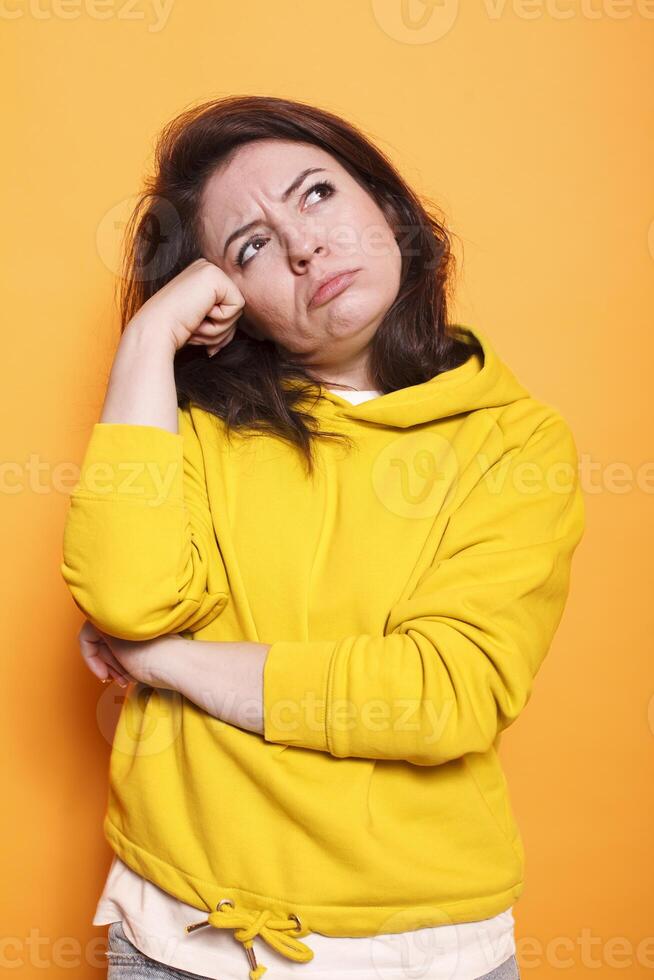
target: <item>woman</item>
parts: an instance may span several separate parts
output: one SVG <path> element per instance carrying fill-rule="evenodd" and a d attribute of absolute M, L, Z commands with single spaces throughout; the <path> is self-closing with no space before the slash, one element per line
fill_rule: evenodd
<path fill-rule="evenodd" d="M 211 102 L 184 113 L 165 128 L 157 148 L 156 171 L 129 225 L 122 302 L 122 331 L 100 420 L 94 427 L 66 521 L 62 574 L 86 618 L 79 640 L 93 672 L 131 682 L 114 737 L 104 835 L 116 853 L 93 924 L 109 924 L 109 976 L 259 978 L 268 967 L 272 978 L 352 975 L 362 980 L 411 974 L 454 980 L 517 978 L 512 906 L 523 890 L 524 853 L 497 753 L 501 734 L 522 712 L 565 607 L 572 557 L 585 525 L 574 438 L 558 411 L 528 395 L 479 329 L 450 325 L 446 312 L 453 260 L 445 226 L 418 200 L 383 154 L 350 124 L 321 109 L 285 100 L 251 96 Z"/>

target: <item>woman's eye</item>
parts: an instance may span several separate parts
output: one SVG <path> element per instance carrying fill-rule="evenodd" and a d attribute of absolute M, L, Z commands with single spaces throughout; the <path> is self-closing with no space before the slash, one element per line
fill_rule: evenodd
<path fill-rule="evenodd" d="M 244 243 L 237 256 L 236 263 L 239 267 L 243 267 L 247 262 L 251 261 L 251 258 L 245 259 L 246 250 L 251 246 L 266 242 L 270 239 L 258 237 L 259 238 L 253 238 Z M 320 181 L 310 187 L 304 196 L 307 198 L 316 191 L 323 190 L 327 191 L 326 197 L 330 197 L 335 191 L 334 185 L 329 181 Z M 325 196 L 319 199 L 324 200 Z"/>
<path fill-rule="evenodd" d="M 327 197 L 331 196 L 335 190 L 334 185 L 329 181 L 322 181 L 313 185 L 307 192 L 307 197 L 315 191 L 319 189 L 326 189 L 328 192 L 326 196 Z M 325 199 L 324 197 L 320 199 Z"/>
<path fill-rule="evenodd" d="M 253 238 L 243 244 L 243 245 L 239 251 L 236 261 L 238 266 L 242 267 L 246 263 L 251 260 L 244 261 L 245 253 L 248 247 L 264 242 L 264 243 L 269 239 L 261 238 Z"/>

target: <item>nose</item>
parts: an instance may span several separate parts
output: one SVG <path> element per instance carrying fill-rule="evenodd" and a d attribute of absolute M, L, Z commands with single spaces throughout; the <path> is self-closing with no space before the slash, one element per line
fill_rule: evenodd
<path fill-rule="evenodd" d="M 315 225 L 306 221 L 294 223 L 290 223 L 286 225 L 282 233 L 282 245 L 287 255 L 289 263 L 295 271 L 302 273 L 314 254 L 324 254 L 326 247 L 325 233 Z"/>

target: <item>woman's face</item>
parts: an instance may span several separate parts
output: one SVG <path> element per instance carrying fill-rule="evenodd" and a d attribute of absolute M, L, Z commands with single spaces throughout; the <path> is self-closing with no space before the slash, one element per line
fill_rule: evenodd
<path fill-rule="evenodd" d="M 245 300 L 243 329 L 255 337 L 269 339 L 280 345 L 311 373 L 329 381 L 363 387 L 367 385 L 366 351 L 374 334 L 397 295 L 400 286 L 401 254 L 393 230 L 373 198 L 330 154 L 310 144 L 268 139 L 243 145 L 229 162 L 210 177 L 203 194 L 202 215 L 205 257 L 222 269 L 237 285 Z M 357 270 L 348 288 L 319 305 L 309 305 L 320 280 L 346 270 Z M 286 191 L 300 179 L 287 197 Z"/>

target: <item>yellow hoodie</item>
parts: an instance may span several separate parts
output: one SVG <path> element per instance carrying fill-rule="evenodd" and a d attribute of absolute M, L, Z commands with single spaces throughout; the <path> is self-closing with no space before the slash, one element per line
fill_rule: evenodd
<path fill-rule="evenodd" d="M 61 572 L 78 607 L 99 629 L 134 641 L 180 631 L 199 640 L 272 643 L 264 668 L 264 736 L 221 722 L 176 692 L 131 685 L 114 735 L 104 833 L 113 850 L 136 872 L 206 914 L 196 923 L 231 929 L 245 947 L 252 980 L 263 974 L 251 948 L 256 934 L 291 960 L 307 962 L 314 954 L 299 938 L 309 934 L 360 937 L 491 917 L 511 906 L 523 890 L 524 852 L 497 752 L 501 734 L 523 711 L 560 620 L 568 593 L 572 557 L 585 526 L 575 441 L 558 411 L 529 395 L 477 328 L 457 327 L 465 339 L 475 334 L 484 352 L 431 380 L 355 405 L 328 390 L 312 411 L 323 426 L 350 434 L 356 445 L 317 441 L 318 472 L 310 481 L 297 450 L 275 436 L 226 435 L 223 422 L 200 408 L 179 409 L 179 434 L 150 425 L 95 423 L 65 523 Z"/>

